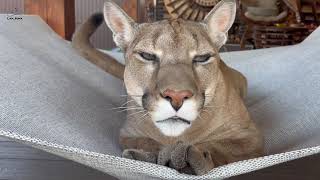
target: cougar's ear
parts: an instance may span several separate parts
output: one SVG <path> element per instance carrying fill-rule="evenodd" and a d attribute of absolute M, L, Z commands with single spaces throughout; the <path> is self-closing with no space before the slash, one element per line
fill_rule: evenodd
<path fill-rule="evenodd" d="M 126 48 L 132 40 L 134 36 L 135 28 L 135 24 L 134 20 L 129 17 L 119 6 L 110 0 L 107 0 L 104 4 L 104 18 L 108 26 L 111 30 L 113 33 L 113 37 L 115 42 L 117 46 L 123 49 L 127 49 Z"/>
<path fill-rule="evenodd" d="M 210 11 L 206 17 L 205 16 L 204 22 L 207 26 L 209 35 L 213 42 L 217 44 L 218 48 L 219 48 L 225 44 L 227 40 L 227 35 L 228 31 L 231 27 L 235 19 L 236 13 L 236 4 L 235 0 L 222 0 Z"/>

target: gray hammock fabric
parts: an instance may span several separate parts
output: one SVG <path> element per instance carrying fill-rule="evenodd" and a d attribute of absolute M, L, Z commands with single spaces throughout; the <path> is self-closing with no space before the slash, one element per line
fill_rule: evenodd
<path fill-rule="evenodd" d="M 252 117 L 263 131 L 266 141 L 266 148 L 267 156 L 234 163 L 214 169 L 206 175 L 200 176 L 185 175 L 167 167 L 126 159 L 120 157 L 121 150 L 118 144 L 119 129 L 125 117 L 125 113 L 118 113 L 109 109 L 121 106 L 125 100 L 123 83 L 104 72 L 76 54 L 68 42 L 57 36 L 38 16 L 22 16 L 22 20 L 7 20 L 7 15 L 0 15 L 0 135 L 63 157 L 91 167 L 121 179 L 221 179 L 253 171 L 296 159 L 315 154 L 320 152 L 320 60 L 318 52 L 320 51 L 320 29 L 315 32 L 301 44 L 294 46 L 260 50 L 225 53 L 221 55 L 226 63 L 242 72 L 247 76 L 249 84 L 249 95 L 246 102 Z M 121 54 L 111 53 L 115 57 L 122 61 Z"/>

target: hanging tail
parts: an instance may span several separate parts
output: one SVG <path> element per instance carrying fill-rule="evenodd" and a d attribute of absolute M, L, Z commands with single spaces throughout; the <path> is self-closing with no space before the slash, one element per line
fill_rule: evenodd
<path fill-rule="evenodd" d="M 124 65 L 120 63 L 110 56 L 94 48 L 90 41 L 91 36 L 103 22 L 104 21 L 104 17 L 102 13 L 98 13 L 94 14 L 83 24 L 81 26 L 74 34 L 72 40 L 72 45 L 75 50 L 82 56 L 84 57 L 92 63 L 99 67 L 105 71 L 118 78 L 123 80 L 124 69 Z"/>

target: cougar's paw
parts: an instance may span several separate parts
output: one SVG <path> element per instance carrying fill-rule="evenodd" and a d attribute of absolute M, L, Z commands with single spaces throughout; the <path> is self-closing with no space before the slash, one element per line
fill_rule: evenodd
<path fill-rule="evenodd" d="M 178 143 L 174 145 L 165 146 L 159 153 L 158 158 L 158 164 L 166 166 L 173 168 L 177 170 L 180 170 L 187 166 L 186 160 L 185 158 L 188 147 L 189 146 L 182 143 L 178 142 L 180 143 Z"/>
<path fill-rule="evenodd" d="M 211 170 L 214 166 L 209 152 L 203 152 L 194 146 L 180 142 L 176 144 L 164 147 L 159 153 L 158 158 L 158 164 L 166 166 L 173 168 L 182 173 L 200 175 L 204 174 Z"/>
<path fill-rule="evenodd" d="M 149 152 L 146 152 L 142 150 L 134 149 L 127 149 L 123 151 L 122 156 L 122 157 L 135 160 L 144 161 L 144 162 L 157 163 L 157 154 Z"/>
<path fill-rule="evenodd" d="M 201 151 L 197 148 L 194 146 L 190 146 L 190 147 L 188 150 L 186 160 L 195 174 L 198 175 L 203 175 L 207 173 L 214 168 L 214 164 L 212 159 L 211 154 L 209 151 Z"/>

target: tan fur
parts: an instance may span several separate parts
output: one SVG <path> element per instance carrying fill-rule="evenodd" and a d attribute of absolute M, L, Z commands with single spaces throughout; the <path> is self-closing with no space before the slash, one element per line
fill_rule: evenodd
<path fill-rule="evenodd" d="M 114 30 L 116 43 L 121 47 L 124 52 L 126 61 L 124 80 L 128 94 L 128 107 L 139 108 L 128 110 L 128 117 L 120 133 L 120 144 L 127 150 L 123 152 L 125 157 L 152 162 L 156 159 L 153 155 L 158 154 L 158 163 L 165 165 L 167 161 L 171 163 L 170 167 L 180 170 L 189 163 L 195 174 L 203 174 L 215 167 L 229 163 L 263 155 L 263 137 L 251 119 L 243 101 L 247 91 L 247 85 L 246 78 L 239 72 L 229 67 L 221 60 L 218 51 L 225 41 L 225 34 L 218 32 L 220 26 L 232 26 L 220 21 L 214 26 L 208 27 L 205 23 L 215 23 L 210 21 L 210 14 L 207 22 L 199 23 L 177 19 L 144 24 L 132 24 L 131 18 L 126 22 L 127 17 L 119 15 L 114 19 L 107 14 L 117 9 L 115 13 L 122 14 L 116 5 L 109 1 L 105 7 L 108 25 Z M 199 115 L 183 133 L 177 136 L 166 136 L 159 130 L 153 121 L 150 114 L 154 111 L 156 102 L 161 98 L 161 92 L 168 88 L 178 90 L 191 90 L 194 94 L 191 100 L 196 102 Z M 192 60 L 195 55 L 209 52 L 215 55 L 209 63 L 204 65 L 195 64 Z M 137 53 L 142 51 L 156 54 L 160 59 L 156 62 L 143 62 Z M 125 32 L 118 32 L 117 28 L 126 26 L 133 28 L 128 30 L 132 36 L 125 36 Z M 179 164 L 179 158 L 185 158 L 186 163 Z M 219 13 L 219 4 L 212 14 Z M 220 6 L 224 3 L 235 3 L 231 0 L 225 0 Z"/>

